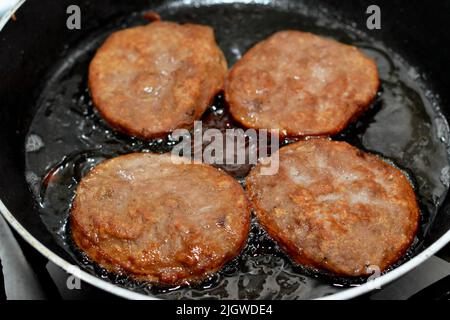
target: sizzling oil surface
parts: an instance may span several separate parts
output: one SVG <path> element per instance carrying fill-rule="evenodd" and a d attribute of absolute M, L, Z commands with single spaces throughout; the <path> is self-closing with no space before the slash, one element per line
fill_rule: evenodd
<path fill-rule="evenodd" d="M 30 128 L 26 143 L 26 177 L 39 205 L 42 219 L 59 244 L 65 249 L 88 271 L 132 290 L 168 298 L 210 298 L 291 299 L 312 298 L 330 294 L 350 283 L 344 279 L 334 279 L 295 267 L 254 221 L 248 243 L 243 253 L 220 272 L 201 285 L 185 288 L 157 288 L 145 283 L 137 283 L 124 276 L 109 274 L 94 264 L 72 245 L 67 223 L 76 184 L 91 168 L 104 159 L 136 151 L 169 152 L 175 143 L 168 138 L 145 142 L 112 131 L 93 109 L 87 86 L 87 68 L 95 50 L 112 30 L 143 22 L 137 15 L 111 24 L 106 30 L 86 40 L 75 48 L 69 48 L 65 59 L 56 65 L 38 103 L 36 114 Z M 309 31 L 357 45 L 377 61 L 382 82 L 382 89 L 377 100 L 366 114 L 335 138 L 345 140 L 358 147 L 384 156 L 406 171 L 415 183 L 423 214 L 420 232 L 406 259 L 417 250 L 449 186 L 448 125 L 438 111 L 438 106 L 432 92 L 424 85 L 419 72 L 389 49 L 348 25 L 328 20 L 320 13 L 309 12 L 307 16 L 302 13 L 264 6 L 216 5 L 195 8 L 183 7 L 163 7 L 157 10 L 165 20 L 208 24 L 215 28 L 217 39 L 231 66 L 255 43 L 276 31 L 289 28 Z M 204 127 L 228 128 L 236 126 L 228 114 L 223 99 L 220 95 L 203 117 Z M 248 170 L 248 166 L 223 168 L 240 180 Z"/>

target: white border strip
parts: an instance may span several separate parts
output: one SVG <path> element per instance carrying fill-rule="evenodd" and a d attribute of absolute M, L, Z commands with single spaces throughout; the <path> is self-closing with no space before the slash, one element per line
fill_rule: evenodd
<path fill-rule="evenodd" d="M 70 263 L 60 257 L 46 247 L 29 233 L 16 219 L 6 207 L 0 199 L 0 211 L 9 224 L 32 246 L 48 259 L 67 272 L 88 283 L 98 288 L 127 299 L 144 300 L 159 300 L 158 298 L 134 292 L 100 279 L 82 270 L 77 266 Z M 420 264 L 432 256 L 450 242 L 450 229 L 440 238 L 424 251 L 395 269 L 380 277 L 359 286 L 349 289 L 345 289 L 341 292 L 320 298 L 317 300 L 339 300 L 350 299 L 377 289 L 393 281 L 417 267 Z M 26 0 L 20 0 L 17 5 L 10 10 L 0 21 L 0 31 L 11 17 Z"/>

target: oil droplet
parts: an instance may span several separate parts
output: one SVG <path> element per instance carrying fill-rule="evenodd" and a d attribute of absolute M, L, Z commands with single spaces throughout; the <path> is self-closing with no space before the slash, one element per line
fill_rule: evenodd
<path fill-rule="evenodd" d="M 441 170 L 440 180 L 443 184 L 443 185 L 447 187 L 447 188 L 450 187 L 450 168 L 448 165 Z"/>
<path fill-rule="evenodd" d="M 28 184 L 36 199 L 39 199 L 40 190 L 40 186 L 41 180 L 34 172 L 28 171 L 25 173 L 25 177 Z"/>
<path fill-rule="evenodd" d="M 38 151 L 44 147 L 44 143 L 41 138 L 41 137 L 35 134 L 29 134 L 26 140 L 25 147 L 25 151 L 28 152 L 34 152 Z"/>
<path fill-rule="evenodd" d="M 152 87 L 144 87 L 144 92 L 149 93 L 147 94 L 152 94 L 152 93 L 154 90 L 154 88 Z"/>

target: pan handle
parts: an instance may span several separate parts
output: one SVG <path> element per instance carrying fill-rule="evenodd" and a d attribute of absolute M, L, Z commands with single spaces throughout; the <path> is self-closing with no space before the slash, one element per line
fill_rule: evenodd
<path fill-rule="evenodd" d="M 431 285 L 420 291 L 409 298 L 409 300 L 450 300 L 450 275 L 442 279 L 437 281 Z"/>

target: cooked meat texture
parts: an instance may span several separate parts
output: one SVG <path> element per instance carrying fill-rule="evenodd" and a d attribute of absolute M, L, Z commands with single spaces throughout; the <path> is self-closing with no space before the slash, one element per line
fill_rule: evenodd
<path fill-rule="evenodd" d="M 260 174 L 261 165 L 257 165 L 252 171 L 247 179 L 248 192 L 258 219 L 270 236 L 279 243 L 295 262 L 308 267 L 321 269 L 340 276 L 364 276 L 370 274 L 378 268 L 382 271 L 402 257 L 412 243 L 418 227 L 419 211 L 414 192 L 407 178 L 397 169 L 376 156 L 361 151 L 344 142 L 334 142 L 323 139 L 314 139 L 307 141 L 297 142 L 279 150 L 279 170 L 276 175 L 264 176 Z"/>
<path fill-rule="evenodd" d="M 230 111 L 234 118 L 246 127 L 270 129 L 279 129 L 284 136 L 306 136 L 333 135 L 344 129 L 350 122 L 367 109 L 376 96 L 379 86 L 379 81 L 377 67 L 374 61 L 367 57 L 357 48 L 311 34 L 297 31 L 281 31 L 256 45 L 231 69 L 225 85 L 225 95 L 230 107 Z"/>
<path fill-rule="evenodd" d="M 169 155 L 160 155 L 144 153 L 137 153 L 118 157 L 105 161 L 97 166 L 82 180 L 77 189 L 71 212 L 71 228 L 74 241 L 91 259 L 109 271 L 126 274 L 136 279 L 162 284 L 186 284 L 200 281 L 209 275 L 217 271 L 227 262 L 239 254 L 246 242 L 249 230 L 250 216 L 249 204 L 242 188 L 238 182 L 223 172 L 204 164 L 173 164 Z"/>
<path fill-rule="evenodd" d="M 202 115 L 217 92 L 221 90 L 227 70 L 227 65 L 223 54 L 215 42 L 213 31 L 210 27 L 191 24 L 180 24 L 157 21 L 147 25 L 126 29 L 113 33 L 98 50 L 89 67 L 89 86 L 94 104 L 107 122 L 114 128 L 127 134 L 146 139 L 161 136 L 177 128 L 188 127 Z"/>

